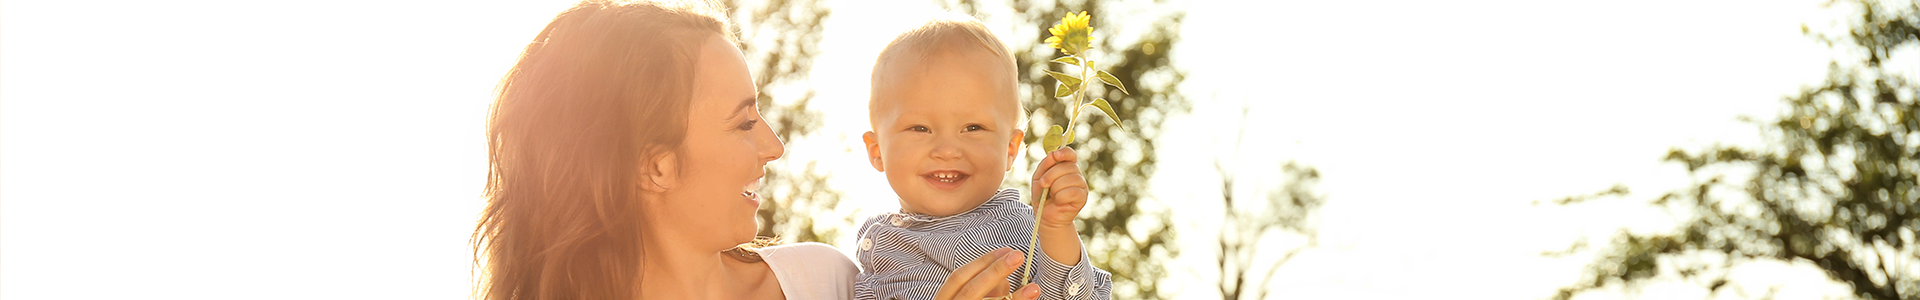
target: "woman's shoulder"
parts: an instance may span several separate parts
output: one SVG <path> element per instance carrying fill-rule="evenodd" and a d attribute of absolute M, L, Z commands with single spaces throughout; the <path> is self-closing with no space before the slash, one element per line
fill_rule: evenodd
<path fill-rule="evenodd" d="M 760 248 L 758 253 L 775 275 L 784 293 L 791 299 L 850 299 L 852 283 L 859 271 L 857 267 L 848 256 L 834 247 L 822 243 L 806 242 Z"/>
<path fill-rule="evenodd" d="M 800 259 L 809 261 L 820 260 L 831 260 L 836 259 L 840 262 L 847 263 L 850 268 L 852 263 L 846 255 L 834 247 L 823 243 L 813 242 L 804 242 L 764 247 L 758 251 L 763 258 L 774 257 L 786 257 L 792 259 Z"/>

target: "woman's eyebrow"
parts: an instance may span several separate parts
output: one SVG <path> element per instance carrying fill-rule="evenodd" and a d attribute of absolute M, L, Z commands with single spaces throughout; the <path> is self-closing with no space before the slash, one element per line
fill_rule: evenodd
<path fill-rule="evenodd" d="M 737 115 L 743 110 L 756 104 L 758 98 L 750 97 L 745 99 L 738 105 L 731 115 Z"/>

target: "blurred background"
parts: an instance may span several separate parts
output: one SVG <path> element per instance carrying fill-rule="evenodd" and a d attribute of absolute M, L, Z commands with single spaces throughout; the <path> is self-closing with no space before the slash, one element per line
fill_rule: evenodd
<path fill-rule="evenodd" d="M 1134 92 L 1106 92 L 1127 130 L 1093 117 L 1077 145 L 1095 197 L 1079 219 L 1094 264 L 1115 274 L 1117 299 L 1920 299 L 1920 183 L 1920 89 L 1920 5 L 1912 1 L 1265 1 L 729 0 L 768 117 L 788 147 L 787 157 L 770 165 L 760 233 L 790 241 L 819 241 L 850 249 L 854 221 L 899 207 L 883 178 L 858 152 L 872 59 L 895 33 L 940 10 L 969 14 L 986 21 L 1019 58 L 1031 129 L 1064 117 L 1044 74 L 1056 53 L 1042 42 L 1050 25 L 1069 12 L 1090 11 L 1097 41 L 1091 55 Z M 538 30 L 574 1 L 344 1 L 313 2 L 160 1 L 0 1 L 0 299 L 212 298 L 217 299 L 458 299 L 470 297 L 473 259 L 468 239 L 475 225 L 485 173 L 484 117 L 493 87 Z M 1037 150 L 1013 174 L 1027 174 Z"/>

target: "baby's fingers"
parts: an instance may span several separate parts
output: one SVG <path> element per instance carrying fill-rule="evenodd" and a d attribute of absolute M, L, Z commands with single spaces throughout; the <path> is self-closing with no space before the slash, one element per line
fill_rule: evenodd
<path fill-rule="evenodd" d="M 1053 188 L 1055 183 L 1060 177 L 1068 175 L 1077 175 L 1080 171 L 1077 166 L 1077 155 L 1071 148 L 1063 147 L 1062 149 L 1054 151 L 1047 156 L 1033 174 L 1033 184 L 1037 187 L 1044 188 Z"/>
<path fill-rule="evenodd" d="M 1077 152 L 1070 147 L 1063 147 L 1050 153 L 1047 158 L 1055 161 L 1066 162 L 1077 162 Z"/>

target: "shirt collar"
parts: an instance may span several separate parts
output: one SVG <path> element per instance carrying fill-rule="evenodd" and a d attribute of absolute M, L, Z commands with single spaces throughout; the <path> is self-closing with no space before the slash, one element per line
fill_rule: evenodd
<path fill-rule="evenodd" d="M 989 211 L 1013 203 L 1019 203 L 1020 193 L 1018 189 L 1009 188 L 1000 190 L 987 201 L 965 212 L 948 216 L 936 216 L 914 213 L 901 212 L 892 214 L 891 219 L 898 220 L 895 225 L 901 227 L 911 226 L 917 224 L 938 222 Z"/>

